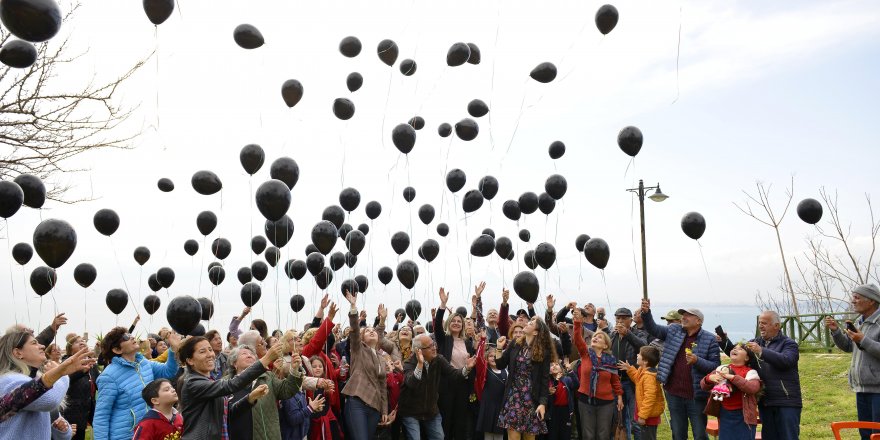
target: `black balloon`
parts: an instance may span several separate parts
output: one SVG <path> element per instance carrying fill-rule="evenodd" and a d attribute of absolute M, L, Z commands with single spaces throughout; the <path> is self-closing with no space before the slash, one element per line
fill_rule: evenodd
<path fill-rule="evenodd" d="M 550 146 L 548 152 L 551 159 L 559 159 L 564 155 L 566 148 L 564 143 L 560 141 L 554 141 Z"/>
<path fill-rule="evenodd" d="M 473 212 L 477 210 L 482 206 L 484 199 L 482 194 L 477 190 L 468 190 L 465 194 L 462 200 L 462 206 L 465 213 L 469 213 Z"/>
<path fill-rule="evenodd" d="M 55 0 L 5 0 L 0 3 L 0 19 L 9 32 L 21 39 L 33 42 L 41 42 L 46 41 L 56 35 L 60 28 L 62 19 L 60 10 Z"/>
<path fill-rule="evenodd" d="M 643 144 L 643 134 L 637 127 L 631 126 L 625 127 L 619 132 L 617 141 L 620 149 L 629 156 L 635 157 L 639 152 Z"/>
<path fill-rule="evenodd" d="M 158 280 L 157 274 L 153 273 L 155 274 L 151 274 L 148 278 L 148 287 L 154 292 L 158 292 L 162 287 Z"/>
<path fill-rule="evenodd" d="M 162 267 L 157 271 L 156 275 L 156 279 L 159 285 L 167 289 L 172 285 L 175 279 L 175 275 L 174 271 L 170 268 L 166 267 Z"/>
<path fill-rule="evenodd" d="M 533 272 L 524 271 L 517 274 L 514 279 L 513 284 L 514 290 L 517 295 L 527 303 L 534 303 L 538 298 L 540 290 L 538 279 Z"/>
<path fill-rule="evenodd" d="M 478 188 L 482 195 L 486 200 L 492 200 L 496 196 L 499 189 L 499 182 L 495 177 L 491 176 L 485 176 L 479 181 Z"/>
<path fill-rule="evenodd" d="M 353 279 L 349 279 L 343 281 L 340 286 L 340 293 L 344 294 L 347 292 L 353 295 L 356 295 L 360 292 L 358 283 Z"/>
<path fill-rule="evenodd" d="M 318 287 L 322 290 L 326 289 L 329 286 L 333 279 L 333 273 L 329 267 L 325 267 L 314 277 Z"/>
<path fill-rule="evenodd" d="M 338 98 L 334 100 L 332 108 L 334 114 L 338 119 L 343 120 L 347 120 L 353 117 L 355 112 L 355 108 L 354 103 L 350 100 L 346 98 Z"/>
<path fill-rule="evenodd" d="M 289 260 L 285 266 L 285 272 L 288 277 L 289 278 L 297 280 L 297 281 L 303 278 L 307 271 L 306 261 L 302 260 Z"/>
<path fill-rule="evenodd" d="M 382 208 L 380 203 L 376 201 L 370 201 L 365 207 L 365 213 L 369 219 L 374 220 L 381 214 Z"/>
<path fill-rule="evenodd" d="M 211 246 L 211 250 L 215 257 L 223 261 L 231 252 L 231 244 L 228 239 L 222 238 L 218 238 L 213 241 Z"/>
<path fill-rule="evenodd" d="M 393 279 L 393 270 L 389 267 L 385 266 L 385 267 L 380 268 L 377 274 L 379 279 L 382 284 L 386 285 L 390 283 Z"/>
<path fill-rule="evenodd" d="M 203 195 L 211 195 L 219 192 L 222 188 L 222 183 L 217 175 L 211 171 L 203 170 L 197 172 L 192 176 L 191 183 L 195 191 Z"/>
<path fill-rule="evenodd" d="M 345 264 L 345 255 L 341 252 L 335 252 L 329 256 L 329 266 L 333 271 L 337 271 L 342 268 Z"/>
<path fill-rule="evenodd" d="M 398 264 L 396 271 L 396 275 L 401 284 L 408 289 L 412 289 L 418 280 L 419 272 L 418 266 L 412 260 L 404 260 Z"/>
<path fill-rule="evenodd" d="M 294 294 L 290 299 L 290 306 L 292 310 L 296 313 L 300 312 L 304 308 L 305 304 L 305 298 L 299 294 Z"/>
<path fill-rule="evenodd" d="M 485 257 L 490 255 L 493 253 L 495 246 L 495 240 L 490 236 L 486 234 L 482 234 L 475 239 L 471 244 L 470 251 L 471 255 L 478 257 Z"/>
<path fill-rule="evenodd" d="M 24 201 L 24 193 L 21 187 L 17 183 L 10 181 L 0 181 L 0 217 L 4 218 L 8 218 L 15 214 L 21 207 Z"/>
<path fill-rule="evenodd" d="M 260 236 L 253 236 L 250 243 L 253 253 L 259 255 L 265 250 L 267 245 L 267 241 L 264 237 Z"/>
<path fill-rule="evenodd" d="M 519 202 L 514 200 L 506 200 L 502 206 L 502 211 L 505 216 L 512 221 L 516 221 L 520 219 L 522 213 Z"/>
<path fill-rule="evenodd" d="M 443 123 L 438 126 L 438 133 L 441 137 L 445 138 L 451 135 L 452 131 L 452 126 L 448 123 Z"/>
<path fill-rule="evenodd" d="M 10 67 L 23 69 L 32 66 L 36 61 L 38 55 L 36 49 L 33 44 L 22 40 L 10 40 L 0 48 L 0 63 Z"/>
<path fill-rule="evenodd" d="M 215 262 L 210 262 L 207 267 L 208 271 L 215 267 L 222 267 L 222 263 L 217 261 L 213 261 Z"/>
<path fill-rule="evenodd" d="M 367 224 L 363 223 L 361 223 L 357 228 L 357 230 L 361 232 L 363 235 L 367 235 L 369 233 L 370 229 L 370 228 Z"/>
<path fill-rule="evenodd" d="M 286 157 L 282 157 L 275 160 L 270 167 L 270 178 L 282 181 L 291 189 L 296 185 L 299 177 L 299 168 L 297 163 L 292 158 Z"/>
<path fill-rule="evenodd" d="M 398 57 L 399 51 L 397 44 L 393 41 L 388 39 L 385 39 L 380 42 L 377 47 L 377 52 L 378 56 L 382 62 L 389 66 L 393 66 L 396 61 Z"/>
<path fill-rule="evenodd" d="M 446 176 L 446 185 L 449 190 L 454 193 L 462 189 L 466 182 L 466 176 L 464 172 L 460 169 L 456 168 L 448 172 Z"/>
<path fill-rule="evenodd" d="M 147 247 L 141 246 L 134 250 L 133 256 L 136 262 L 141 266 L 142 266 L 150 259 L 151 253 Z"/>
<path fill-rule="evenodd" d="M 305 247 L 305 250 L 304 254 L 306 255 L 310 255 L 313 253 L 319 253 L 318 249 L 317 248 L 314 244 L 310 243 Z"/>
<path fill-rule="evenodd" d="M 71 225 L 65 221 L 56 219 L 48 219 L 40 223 L 34 230 L 32 241 L 35 251 L 40 257 L 49 267 L 57 269 L 65 263 L 73 253 L 76 248 L 77 242 L 77 234 Z"/>
<path fill-rule="evenodd" d="M 339 238 L 343 239 L 344 240 L 347 235 L 351 232 L 353 231 L 353 227 L 349 224 L 348 223 L 344 223 L 341 227 L 338 228 L 338 232 Z"/>
<path fill-rule="evenodd" d="M 555 209 L 556 202 L 551 196 L 546 193 L 541 193 L 538 197 L 538 208 L 543 214 L 548 215 Z"/>
<path fill-rule="evenodd" d="M 209 320 L 213 316 L 214 310 L 214 306 L 211 300 L 205 297 L 201 297 L 196 300 L 199 302 L 201 309 L 201 314 L 200 316 L 201 320 Z"/>
<path fill-rule="evenodd" d="M 153 315 L 159 308 L 161 304 L 161 301 L 159 297 L 151 294 L 145 297 L 143 305 L 145 310 L 149 315 Z"/>
<path fill-rule="evenodd" d="M 128 302 L 128 296 L 127 292 L 121 289 L 112 289 L 107 293 L 105 301 L 108 308 L 111 312 L 117 315 L 121 313 L 125 308 Z"/>
<path fill-rule="evenodd" d="M 416 195 L 416 190 L 412 187 L 407 186 L 409 187 L 404 188 L 403 193 L 403 198 L 409 203 L 413 201 L 415 199 Z"/>
<path fill-rule="evenodd" d="M 562 176 L 558 174 L 553 174 L 546 179 L 545 184 L 545 190 L 547 194 L 555 200 L 560 200 L 564 196 L 567 191 L 567 183 L 566 179 Z"/>
<path fill-rule="evenodd" d="M 415 61 L 411 59 L 404 59 L 399 66 L 400 72 L 405 76 L 410 76 L 415 73 L 417 69 L 417 65 Z"/>
<path fill-rule="evenodd" d="M 208 276 L 209 280 L 213 285 L 218 286 L 225 280 L 225 269 L 221 266 L 216 266 L 208 269 Z"/>
<path fill-rule="evenodd" d="M 532 214 L 537 210 L 538 206 L 538 196 L 533 192 L 526 192 L 521 195 L 518 200 L 519 206 L 523 214 Z"/>
<path fill-rule="evenodd" d="M 249 175 L 253 175 L 263 166 L 265 159 L 265 153 L 261 146 L 254 144 L 248 144 L 241 149 L 239 157 L 242 167 Z"/>
<path fill-rule="evenodd" d="M 169 324 L 173 330 L 182 335 L 187 335 L 193 332 L 199 324 L 201 316 L 201 305 L 196 299 L 188 295 L 183 296 L 178 296 L 171 300 L 166 309 L 166 317 Z"/>
<path fill-rule="evenodd" d="M 467 110 L 468 114 L 473 117 L 478 118 L 486 115 L 489 111 L 488 105 L 483 101 L 479 99 L 474 99 L 468 103 Z"/>
<path fill-rule="evenodd" d="M 599 31 L 604 35 L 606 35 L 612 31 L 618 23 L 619 17 L 618 10 L 613 5 L 605 4 L 598 9 L 595 16 L 595 23 Z"/>
<path fill-rule="evenodd" d="M 84 288 L 88 288 L 96 280 L 97 274 L 96 268 L 92 264 L 86 263 L 81 263 L 75 267 L 73 275 L 75 280 L 77 284 Z"/>
<path fill-rule="evenodd" d="M 27 243 L 19 243 L 12 247 L 12 256 L 15 261 L 20 265 L 24 265 L 28 263 L 31 259 L 33 255 L 33 248 Z"/>
<path fill-rule="evenodd" d="M 369 285 L 369 282 L 366 276 L 362 275 L 355 276 L 355 280 L 358 286 L 359 291 L 363 293 L 364 291 L 365 293 Z"/>
<path fill-rule="evenodd" d="M 426 225 L 430 224 L 433 220 L 435 216 L 435 210 L 432 205 L 428 204 L 424 204 L 419 208 L 418 212 L 418 216 L 422 223 Z"/>
<path fill-rule="evenodd" d="M 293 235 L 294 231 L 294 225 L 289 216 L 285 215 L 279 220 L 274 222 L 266 220 L 264 227 L 264 232 L 269 241 L 275 246 L 279 248 L 283 248 L 289 242 Z"/>
<path fill-rule="evenodd" d="M 264 281 L 268 274 L 268 267 L 266 263 L 262 261 L 254 261 L 251 265 L 251 273 L 253 277 L 259 281 Z"/>
<path fill-rule="evenodd" d="M 439 255 L 439 244 L 436 240 L 430 239 L 426 239 L 423 243 L 419 249 L 420 256 L 430 263 Z"/>
<path fill-rule="evenodd" d="M 533 270 L 537 268 L 538 264 L 536 259 L 534 250 L 528 250 L 524 255 L 524 261 L 527 267 L 528 267 Z"/>
<path fill-rule="evenodd" d="M 467 43 L 470 50 L 470 54 L 467 62 L 470 64 L 476 65 L 480 64 L 481 60 L 481 52 L 479 48 L 476 44 L 472 43 Z"/>
<path fill-rule="evenodd" d="M 327 255 L 332 249 L 337 241 L 338 231 L 335 225 L 329 221 L 323 220 L 315 225 L 312 230 L 311 235 L 312 242 L 322 254 Z"/>
<path fill-rule="evenodd" d="M 244 285 L 252 280 L 253 278 L 252 272 L 250 267 L 241 267 L 237 273 L 237 277 L 240 283 Z"/>
<path fill-rule="evenodd" d="M 556 78 L 557 74 L 557 70 L 555 65 L 549 62 L 544 62 L 535 67 L 530 73 L 531 78 L 541 83 L 548 83 L 552 81 Z"/>
<path fill-rule="evenodd" d="M 345 213 L 342 208 L 336 205 L 331 205 L 324 209 L 322 216 L 322 220 L 330 221 L 337 229 L 342 227 L 345 217 Z"/>
<path fill-rule="evenodd" d="M 415 128 L 408 124 L 401 123 L 397 125 L 392 131 L 392 140 L 395 146 L 402 154 L 407 154 L 413 150 L 416 139 L 416 133 Z"/>
<path fill-rule="evenodd" d="M 530 238 L 530 233 L 531 232 L 526 229 L 521 229 L 519 232 L 519 237 L 521 241 L 525 242 L 529 242 Z"/>
<path fill-rule="evenodd" d="M 538 264 L 539 265 L 546 270 L 552 266 L 556 260 L 556 252 L 555 248 L 552 244 L 544 242 L 538 245 L 535 249 L 534 253 L 534 257 Z"/>
<path fill-rule="evenodd" d="M 801 220 L 809 224 L 816 224 L 821 220 L 823 212 L 822 204 L 818 201 L 810 197 L 799 202 L 797 206 L 797 214 Z"/>
<path fill-rule="evenodd" d="M 393 249 L 397 255 L 401 255 L 408 249 L 410 242 L 410 238 L 407 233 L 402 231 L 398 231 L 392 235 L 391 240 L 391 245 Z"/>
<path fill-rule="evenodd" d="M 466 141 L 470 141 L 476 138 L 479 132 L 479 127 L 476 121 L 468 118 L 464 118 L 455 124 L 455 130 L 456 134 L 461 140 Z"/>
<path fill-rule="evenodd" d="M 309 272 L 315 277 L 324 267 L 325 263 L 325 258 L 321 253 L 317 252 L 313 252 L 308 254 L 306 260 L 306 265 Z"/>
<path fill-rule="evenodd" d="M 268 264 L 274 268 L 277 265 L 281 258 L 281 254 L 279 249 L 273 246 L 266 249 L 264 256 Z"/>
<path fill-rule="evenodd" d="M 341 41 L 339 45 L 339 51 L 345 56 L 351 58 L 355 57 L 361 52 L 362 46 L 360 40 L 356 37 L 352 36 L 348 36 Z"/>
<path fill-rule="evenodd" d="M 420 302 L 418 300 L 412 299 L 407 302 L 405 306 L 405 312 L 408 317 L 413 321 L 417 321 L 421 313 L 422 309 Z"/>
<path fill-rule="evenodd" d="M 466 43 L 458 42 L 452 45 L 447 52 L 446 61 L 448 66 L 453 67 L 462 65 L 466 63 L 470 57 L 470 47 Z"/>
<path fill-rule="evenodd" d="M 197 215 L 196 222 L 197 227 L 200 233 L 204 236 L 209 235 L 216 228 L 217 224 L 217 216 L 213 212 L 209 211 L 202 211 Z"/>
<path fill-rule="evenodd" d="M 258 302 L 261 297 L 261 288 L 259 284 L 252 282 L 250 282 L 244 285 L 243 285 L 240 291 L 240 297 L 244 305 L 248 307 L 252 307 Z"/>
<path fill-rule="evenodd" d="M 29 174 L 19 174 L 14 180 L 20 187 L 24 193 L 23 205 L 36 209 L 42 207 L 46 199 L 46 188 L 42 181 L 39 177 Z"/>
<path fill-rule="evenodd" d="M 495 231 L 490 228 L 486 228 L 482 230 L 481 234 L 483 234 L 488 235 L 494 239 L 495 237 Z"/>
<path fill-rule="evenodd" d="M 699 212 L 689 212 L 684 215 L 681 220 L 681 229 L 690 239 L 698 240 L 704 234 L 706 227 L 705 219 Z"/>
<path fill-rule="evenodd" d="M 163 192 L 169 192 L 173 191 L 175 187 L 173 181 L 167 178 L 160 178 L 157 183 L 157 187 Z"/>
<path fill-rule="evenodd" d="M 259 30 L 255 26 L 248 24 L 241 24 L 234 29 L 233 36 L 235 42 L 241 47 L 245 49 L 255 49 L 261 47 L 265 41 L 263 36 Z"/>
<path fill-rule="evenodd" d="M 407 123 L 411 126 L 416 130 L 421 130 L 425 125 L 425 119 L 420 116 L 413 116 Z"/>
<path fill-rule="evenodd" d="M 53 289 L 57 281 L 57 273 L 51 268 L 43 266 L 39 266 L 33 270 L 30 276 L 30 284 L 35 293 L 36 293 L 41 297 Z"/>
<path fill-rule="evenodd" d="M 143 8 L 149 20 L 155 25 L 163 24 L 171 15 L 174 9 L 174 0 L 143 0 Z"/>
<path fill-rule="evenodd" d="M 590 238 L 590 236 L 586 234 L 581 234 L 576 238 L 575 243 L 575 245 L 578 252 L 583 252 L 585 244 Z"/>
<path fill-rule="evenodd" d="M 94 214 L 93 223 L 97 231 L 103 235 L 109 236 L 116 232 L 120 224 L 120 219 L 117 213 L 110 209 L 101 209 Z"/>
<path fill-rule="evenodd" d="M 509 238 L 505 237 L 498 237 L 495 241 L 495 251 L 500 258 L 507 259 L 513 250 L 513 243 Z"/>
<path fill-rule="evenodd" d="M 282 85 L 281 92 L 283 101 L 290 108 L 294 107 L 302 99 L 304 92 L 304 88 L 300 81 L 293 79 L 287 79 Z"/>
<path fill-rule="evenodd" d="M 449 226 L 445 223 L 441 223 L 439 224 L 438 224 L 436 229 L 438 234 L 443 237 L 447 236 L 449 232 Z"/>
<path fill-rule="evenodd" d="M 197 324 L 193 330 L 191 330 L 187 336 L 203 336 L 206 334 L 206 330 L 203 325 L 200 323 L 198 324 Z"/>
<path fill-rule="evenodd" d="M 590 238 L 586 243 L 584 247 L 584 253 L 588 261 L 596 267 L 603 270 L 607 265 L 610 255 L 610 249 L 606 241 L 600 238 Z"/>
<path fill-rule="evenodd" d="M 358 90 L 362 87 L 363 83 L 363 77 L 360 73 L 356 72 L 352 72 L 347 76 L 346 81 L 346 86 L 350 92 L 354 92 Z"/>
<path fill-rule="evenodd" d="M 366 240 L 364 235 L 361 231 L 357 230 L 352 230 L 345 238 L 346 246 L 351 253 L 355 255 L 359 255 L 364 248 L 366 244 Z"/>
<path fill-rule="evenodd" d="M 360 194 L 358 190 L 351 187 L 349 187 L 344 189 L 340 192 L 339 197 L 340 206 L 345 210 L 349 212 L 353 211 L 359 206 L 360 200 Z"/>
<path fill-rule="evenodd" d="M 197 241 L 193 239 L 189 239 L 185 241 L 184 245 L 184 249 L 187 254 L 191 256 L 193 256 L 198 252 L 199 246 L 199 245 Z"/>

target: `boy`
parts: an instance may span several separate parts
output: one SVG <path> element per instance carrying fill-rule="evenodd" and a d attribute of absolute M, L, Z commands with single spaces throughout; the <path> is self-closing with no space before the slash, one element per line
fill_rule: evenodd
<path fill-rule="evenodd" d="M 142 392 L 142 397 L 150 409 L 136 427 L 134 431 L 133 440 L 162 440 L 173 438 L 175 434 L 179 435 L 183 427 L 183 418 L 174 407 L 178 400 L 178 395 L 168 379 L 156 379 L 145 386 Z"/>
<path fill-rule="evenodd" d="M 665 404 L 663 392 L 657 377 L 656 367 L 659 361 L 660 353 L 658 349 L 652 346 L 642 346 L 637 357 L 638 370 L 624 361 L 618 363 L 618 368 L 626 371 L 631 380 L 635 383 L 636 393 L 636 421 L 641 427 L 641 440 L 657 440 L 657 427 L 660 422 L 660 417 L 663 413 Z"/>

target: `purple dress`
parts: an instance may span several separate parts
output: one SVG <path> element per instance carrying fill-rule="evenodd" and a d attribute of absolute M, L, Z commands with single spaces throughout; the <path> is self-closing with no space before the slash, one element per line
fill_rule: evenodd
<path fill-rule="evenodd" d="M 525 348 L 518 353 L 514 366 L 514 370 L 509 372 L 508 381 L 512 381 L 505 403 L 498 417 L 498 427 L 507 429 L 522 433 L 535 434 L 547 434 L 547 424 L 537 416 L 534 408 L 538 405 L 533 405 L 530 390 L 531 381 L 529 368 L 532 363 L 529 349 Z"/>

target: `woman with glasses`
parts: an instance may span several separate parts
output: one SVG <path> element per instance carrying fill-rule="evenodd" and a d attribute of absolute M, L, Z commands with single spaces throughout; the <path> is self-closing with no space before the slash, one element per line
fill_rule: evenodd
<path fill-rule="evenodd" d="M 98 391 L 93 422 L 93 440 L 126 440 L 131 438 L 135 427 L 147 411 L 146 403 L 141 395 L 142 389 L 156 378 L 174 379 L 179 367 L 174 355 L 180 342 L 180 337 L 172 332 L 167 339 L 169 346 L 167 361 L 163 364 L 147 360 L 140 352 L 138 341 L 123 327 L 115 327 L 103 337 L 101 352 L 108 364 L 97 380 Z"/>
<path fill-rule="evenodd" d="M 91 422 L 95 403 L 93 391 L 93 384 L 99 374 L 97 366 L 93 366 L 89 369 L 84 371 L 77 371 L 69 375 L 70 384 L 67 394 L 65 407 L 62 411 L 63 417 L 70 423 L 80 427 L 74 435 L 72 440 L 81 440 L 85 439 L 86 426 Z M 75 334 L 70 334 L 67 339 L 66 354 L 62 359 L 67 360 L 76 353 L 88 348 L 85 339 Z"/>

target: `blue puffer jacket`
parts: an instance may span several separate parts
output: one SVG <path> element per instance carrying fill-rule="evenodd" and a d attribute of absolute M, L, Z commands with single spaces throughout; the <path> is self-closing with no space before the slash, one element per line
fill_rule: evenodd
<path fill-rule="evenodd" d="M 798 368 L 799 354 L 799 348 L 797 342 L 780 332 L 773 338 L 768 341 L 758 338 L 751 340 L 762 346 L 762 353 L 750 366 L 757 371 L 765 387 L 765 393 L 760 403 L 764 406 L 795 407 L 802 407 L 802 402 Z"/>
<path fill-rule="evenodd" d="M 686 334 L 680 324 L 673 323 L 666 326 L 659 326 L 654 322 L 651 312 L 641 314 L 645 329 L 648 333 L 664 342 L 661 358 L 657 368 L 658 372 L 657 379 L 666 386 L 675 359 L 683 344 Z M 706 330 L 700 329 L 696 341 L 696 346 L 693 350 L 693 354 L 697 357 L 697 361 L 690 367 L 695 398 L 708 398 L 708 393 L 702 390 L 700 384 L 701 379 L 720 365 L 720 349 L 714 335 Z"/>
<path fill-rule="evenodd" d="M 169 350 L 168 358 L 165 364 L 149 361 L 138 352 L 134 362 L 130 362 L 119 356 L 114 357 L 110 365 L 106 367 L 97 379 L 97 398 L 93 421 L 93 440 L 127 440 L 132 438 L 134 428 L 147 412 L 147 406 L 141 395 L 144 386 L 155 379 L 162 378 L 172 379 L 176 375 L 178 368 L 174 353 Z"/>

